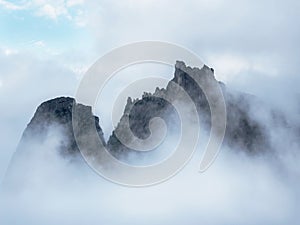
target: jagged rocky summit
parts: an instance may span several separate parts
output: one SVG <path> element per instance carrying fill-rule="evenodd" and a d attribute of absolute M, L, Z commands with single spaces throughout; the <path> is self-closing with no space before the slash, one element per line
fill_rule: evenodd
<path fill-rule="evenodd" d="M 62 135 L 67 138 L 65 142 L 61 143 L 60 152 L 63 155 L 73 155 L 79 152 L 76 142 L 73 131 L 72 116 L 72 111 L 74 104 L 76 104 L 75 99 L 70 97 L 60 97 L 47 101 L 41 104 L 37 109 L 33 117 L 27 126 L 24 132 L 19 145 L 18 148 L 22 148 L 34 137 L 39 137 L 33 139 L 43 142 L 47 137 L 49 129 L 56 126 L 61 129 Z M 77 103 L 77 108 L 80 115 L 81 121 L 85 121 L 89 119 L 93 120 L 97 131 L 102 142 L 105 143 L 102 130 L 99 125 L 99 117 L 92 115 L 92 108 L 89 106 L 85 106 Z M 89 129 L 88 127 L 84 127 L 85 130 Z"/>
<path fill-rule="evenodd" d="M 256 97 L 241 93 L 232 94 L 223 83 L 217 81 L 214 76 L 214 70 L 206 66 L 200 69 L 188 67 L 182 62 L 176 62 L 174 77 L 169 83 L 166 88 L 158 89 L 157 87 L 154 93 L 144 93 L 141 99 L 137 99 L 133 100 L 129 97 L 123 114 L 118 125 L 106 143 L 103 137 L 103 133 L 99 124 L 99 118 L 93 115 L 90 106 L 86 106 L 76 103 L 75 99 L 68 97 L 61 97 L 50 100 L 43 103 L 38 107 L 33 117 L 24 132 L 13 158 L 11 165 L 17 163 L 18 159 L 32 151 L 32 139 L 37 140 L 42 143 L 49 139 L 49 131 L 54 127 L 59 127 L 61 134 L 65 137 L 60 140 L 59 147 L 59 154 L 70 159 L 77 158 L 80 153 L 74 135 L 72 124 L 72 110 L 75 103 L 79 111 L 79 115 L 80 127 L 83 133 L 88 133 L 92 128 L 85 124 L 94 124 L 99 137 L 104 146 L 115 156 L 125 155 L 133 151 L 122 144 L 115 134 L 117 131 L 126 137 L 126 130 L 124 130 L 124 120 L 129 119 L 130 127 L 131 131 L 139 138 L 144 139 L 150 135 L 149 122 L 153 117 L 160 117 L 164 119 L 167 125 L 172 124 L 173 130 L 179 118 L 176 114 L 171 102 L 166 101 L 161 97 L 165 96 L 174 101 L 180 101 L 180 97 L 176 89 L 172 83 L 175 83 L 182 87 L 194 102 L 201 119 L 201 123 L 208 129 L 210 128 L 210 109 L 206 98 L 203 92 L 197 85 L 194 79 L 200 79 L 203 85 L 210 85 L 210 82 L 218 83 L 221 87 L 225 99 L 227 114 L 227 123 L 224 143 L 232 148 L 243 149 L 250 153 L 256 153 L 261 152 L 268 148 L 268 140 L 265 129 L 262 125 L 251 117 L 249 112 L 250 102 Z"/>

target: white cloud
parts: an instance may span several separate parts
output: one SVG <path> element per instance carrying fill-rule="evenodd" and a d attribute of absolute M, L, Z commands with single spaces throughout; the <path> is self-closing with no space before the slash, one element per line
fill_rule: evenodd
<path fill-rule="evenodd" d="M 239 53 L 240 54 L 231 53 L 229 51 L 222 53 L 214 53 L 206 55 L 207 64 L 214 68 L 216 76 L 216 78 L 226 83 L 227 82 L 231 83 L 235 79 L 240 76 L 250 73 L 258 73 L 263 74 L 270 77 L 270 78 L 278 75 L 277 65 L 273 63 L 279 58 L 274 56 L 270 53 L 271 54 L 251 54 L 247 55 Z"/>
<path fill-rule="evenodd" d="M 36 15 L 40 16 L 44 16 L 49 18 L 55 20 L 60 16 L 67 16 L 65 17 L 70 18 L 70 16 L 67 11 L 65 7 L 63 6 L 56 6 L 56 7 L 50 4 L 46 4 L 46 5 L 39 7 L 41 8 L 37 11 Z"/>
<path fill-rule="evenodd" d="M 57 20 L 60 17 L 68 20 L 73 22 L 77 26 L 81 27 L 85 26 L 85 15 L 83 12 L 85 1 L 83 0 L 72 0 L 68 1 L 60 0 L 53 1 L 45 0 L 36 0 L 31 4 L 31 9 L 34 11 L 35 15 L 48 18 L 53 20 Z"/>
<path fill-rule="evenodd" d="M 300 31 L 294 28 L 295 21 L 299 21 L 300 16 L 297 10 L 299 3 L 291 0 L 284 3 L 265 0 L 258 4 L 249 0 L 244 1 L 230 0 L 226 2 L 222 0 L 204 1 L 192 0 L 176 2 L 170 0 L 157 2 L 156 0 L 140 1 L 127 0 L 115 2 L 105 0 L 100 2 L 90 1 L 86 2 L 88 21 L 87 25 L 93 33 L 98 43 L 97 50 L 104 53 L 117 46 L 141 40 L 160 40 L 177 43 L 190 49 L 200 56 L 207 65 L 215 67 L 210 61 L 224 66 L 220 72 L 232 77 L 229 73 L 239 75 L 241 71 L 258 72 L 267 75 L 275 75 L 287 73 L 287 69 L 291 72 L 299 71 L 299 64 L 296 59 L 300 58 L 297 42 Z M 220 58 L 211 61 L 211 57 L 216 57 Z"/>
<path fill-rule="evenodd" d="M 34 45 L 36 45 L 38 47 L 45 47 L 46 46 L 44 41 L 40 40 L 35 42 L 34 41 Z"/>
<path fill-rule="evenodd" d="M 208 60 L 208 64 L 213 66 L 214 70 L 216 71 L 216 75 L 218 79 L 224 81 L 224 82 L 229 81 L 240 74 L 243 71 L 248 70 L 251 66 L 250 62 L 246 61 L 248 60 L 242 57 L 243 56 L 239 56 L 228 54 L 224 54 L 220 55 L 213 55 L 209 56 Z"/>
<path fill-rule="evenodd" d="M 65 61 L 61 58 L 57 59 L 53 58 L 50 59 L 40 58 L 33 52 L 25 52 L 21 51 L 16 54 L 7 55 L 0 47 L 0 81 L 3 84 L 0 89 L 0 102 L 1 108 L 6 109 L 1 111 L 0 122 L 1 126 L 0 131 L 2 150 L 0 156 L 0 179 L 1 181 L 12 154 L 15 150 L 20 137 L 28 122 L 32 116 L 37 106 L 42 102 L 53 97 L 66 95 L 71 96 L 75 94 L 76 85 L 78 81 L 75 74 L 68 67 L 64 65 Z"/>
<path fill-rule="evenodd" d="M 7 55 L 10 55 L 17 54 L 18 52 L 18 51 L 10 49 L 7 49 L 4 51 L 5 55 L 9 56 Z"/>
<path fill-rule="evenodd" d="M 41 16 L 45 16 L 50 18 L 53 19 L 57 19 L 58 14 L 59 15 L 56 9 L 57 8 L 55 8 L 52 6 L 48 4 L 47 4 L 42 7 L 41 8 L 38 12 L 37 15 Z"/>
<path fill-rule="evenodd" d="M 24 5 L 18 5 L 11 2 L 6 1 L 4 0 L 0 0 L 0 6 L 2 6 L 6 9 L 11 10 L 21 10 L 26 8 L 26 6 Z"/>
<path fill-rule="evenodd" d="M 296 171 L 287 176 L 285 172 L 291 172 L 284 166 L 280 171 L 276 164 L 266 159 L 251 157 L 224 149 L 214 164 L 204 173 L 197 173 L 199 154 L 178 174 L 166 182 L 145 188 L 128 188 L 111 183 L 98 176 L 88 167 L 84 164 L 79 165 L 74 162 L 69 165 L 67 160 L 58 156 L 55 149 L 63 139 L 63 133 L 51 130 L 51 137 L 42 144 L 43 151 L 34 152 L 25 156 L 24 164 L 29 163 L 34 168 L 26 180 L 26 185 L 19 187 L 24 191 L 18 194 L 12 191 L 1 197 L 0 208 L 0 220 L 4 225 L 13 219 L 14 224 L 42 224 L 56 224 L 62 221 L 66 224 L 82 224 L 82 221 L 89 224 L 172 224 L 176 225 L 189 224 L 197 225 L 202 224 L 214 225 L 219 224 L 279 224 L 299 224 L 298 212 L 299 206 L 299 182 Z M 23 164 L 19 161 L 14 169 L 22 169 Z M 291 158 L 286 164 L 297 162 L 296 158 Z M 19 178 L 26 178 L 26 171 Z M 39 146 L 33 145 L 39 150 Z"/>
<path fill-rule="evenodd" d="M 75 23 L 78 27 L 84 27 L 86 26 L 88 22 L 88 18 L 85 11 L 79 9 L 78 11 L 77 9 L 75 16 L 74 15 L 73 19 Z"/>
<path fill-rule="evenodd" d="M 8 56 L 18 54 L 18 50 L 11 48 L 5 47 L 1 47 L 0 45 L 0 55 L 1 53 L 4 54 L 6 56 Z"/>
<path fill-rule="evenodd" d="M 53 20 L 57 20 L 60 17 L 68 20 L 74 22 L 75 25 L 82 27 L 86 25 L 86 16 L 83 12 L 85 1 L 83 0 L 68 0 L 70 1 L 58 0 L 53 1 L 47 0 L 37 0 L 15 3 L 7 2 L 9 1 L 0 0 L 0 6 L 8 10 L 26 10 L 30 13 L 36 16 L 43 17 Z"/>
<path fill-rule="evenodd" d="M 68 0 L 66 3 L 67 6 L 70 7 L 84 4 L 85 2 L 85 0 Z"/>

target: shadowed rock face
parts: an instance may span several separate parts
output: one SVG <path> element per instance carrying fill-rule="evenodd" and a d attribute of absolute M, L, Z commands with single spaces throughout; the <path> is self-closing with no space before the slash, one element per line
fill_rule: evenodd
<path fill-rule="evenodd" d="M 181 98 L 177 88 L 171 85 L 175 83 L 183 88 L 193 101 L 200 116 L 202 125 L 209 129 L 210 127 L 210 109 L 206 98 L 202 90 L 198 87 L 193 79 L 199 79 L 203 85 L 209 86 L 212 82 L 220 84 L 226 102 L 227 116 L 227 122 L 226 133 L 224 143 L 233 148 L 242 148 L 249 152 L 255 153 L 268 149 L 268 138 L 266 135 L 265 128 L 252 118 L 249 111 L 250 103 L 256 97 L 244 94 L 229 92 L 224 85 L 215 79 L 213 70 L 205 65 L 202 69 L 186 67 L 183 62 L 177 62 L 175 66 L 175 72 L 174 77 L 169 83 L 166 88 L 161 89 L 157 88 L 154 94 L 146 93 L 139 99 L 134 100 L 128 98 L 126 107 L 118 125 L 106 144 L 103 137 L 103 133 L 99 125 L 99 120 L 97 116 L 92 115 L 91 107 L 77 104 L 73 98 L 65 97 L 61 97 L 50 100 L 43 103 L 38 107 L 33 117 L 24 132 L 16 152 L 13 157 L 12 164 L 18 161 L 19 155 L 25 155 L 31 151 L 31 144 L 30 139 L 38 140 L 41 144 L 49 138 L 48 134 L 51 127 L 55 126 L 59 127 L 61 133 L 64 137 L 59 144 L 59 153 L 66 158 L 76 158 L 80 154 L 74 136 L 72 124 L 72 109 L 75 103 L 79 111 L 79 115 L 80 127 L 83 133 L 89 133 L 92 128 L 84 124 L 95 124 L 96 130 L 104 146 L 106 146 L 111 153 L 117 157 L 133 151 L 122 144 L 115 135 L 116 130 L 126 137 L 128 131 L 124 130 L 124 122 L 129 119 L 130 128 L 135 135 L 139 138 L 144 139 L 150 135 L 149 122 L 153 117 L 159 117 L 163 118 L 169 128 L 174 129 L 179 125 L 179 118 L 175 110 L 172 105 L 172 101 L 180 101 Z M 171 103 L 161 98 L 167 96 Z M 93 120 L 92 123 L 86 123 L 87 120 Z"/>
<path fill-rule="evenodd" d="M 60 174 L 59 168 L 54 168 L 57 160 L 64 160 L 67 164 L 75 162 L 80 162 L 80 165 L 85 166 L 76 142 L 74 135 L 72 123 L 72 110 L 75 104 L 76 104 L 74 99 L 69 97 L 60 97 L 42 103 L 37 109 L 33 117 L 25 130 L 9 165 L 4 181 L 5 187 L 9 189 L 17 189 L 21 186 L 28 185 L 32 182 L 32 175 L 39 171 L 43 166 L 39 163 L 43 163 L 45 159 L 47 163 L 46 169 L 57 173 L 55 176 Z M 93 125 L 94 124 L 100 140 L 104 143 L 103 133 L 99 125 L 99 118 L 92 114 L 91 107 L 77 104 L 78 116 L 83 123 L 81 128 L 87 132 L 92 128 L 84 126 L 87 120 L 92 120 Z"/>
<path fill-rule="evenodd" d="M 206 66 L 201 69 L 186 67 L 183 62 L 177 62 L 175 66 L 175 72 L 174 77 L 169 83 L 165 89 L 156 89 L 155 93 L 144 93 L 141 99 L 134 100 L 128 99 L 124 114 L 115 130 L 125 134 L 124 128 L 125 118 L 129 118 L 131 131 L 140 138 L 146 138 L 150 135 L 149 126 L 149 120 L 156 116 L 164 118 L 167 125 L 172 124 L 171 128 L 176 127 L 176 120 L 177 116 L 170 116 L 165 119 L 166 115 L 174 115 L 174 110 L 171 104 L 167 104 L 162 97 L 167 97 L 173 101 L 180 101 L 180 94 L 177 88 L 172 85 L 173 82 L 181 86 L 190 97 L 194 103 L 199 114 L 201 125 L 209 129 L 211 125 L 210 121 L 211 117 L 210 107 L 205 95 L 194 79 L 199 79 L 202 85 L 209 86 L 213 82 L 220 84 L 226 104 L 227 116 L 227 123 L 224 143 L 228 145 L 232 148 L 240 148 L 245 149 L 250 153 L 256 153 L 264 151 L 269 148 L 268 139 L 264 127 L 259 123 L 251 118 L 250 113 L 250 102 L 257 99 L 253 96 L 248 95 L 241 93 L 232 93 L 228 91 L 223 83 L 217 81 L 214 77 L 214 70 Z M 118 140 L 114 131 L 107 142 L 107 146 L 118 158 L 118 154 L 132 151 Z M 142 155 L 143 153 L 138 153 Z"/>
<path fill-rule="evenodd" d="M 27 141 L 27 139 L 31 139 L 33 137 L 37 137 L 42 143 L 46 137 L 47 139 L 47 134 L 49 127 L 53 126 L 57 126 L 62 129 L 62 134 L 68 139 L 66 143 L 62 143 L 62 145 L 60 149 L 60 153 L 65 156 L 66 155 L 73 155 L 79 152 L 74 135 L 72 124 L 72 113 L 73 105 L 76 104 L 74 99 L 69 97 L 60 97 L 55 99 L 50 100 L 43 103 L 38 107 L 33 117 L 30 122 L 27 126 L 24 132 L 20 143 L 19 148 L 23 148 Z M 93 115 L 90 106 L 84 106 L 79 104 L 81 121 L 87 118 L 93 119 L 97 131 L 102 142 L 105 143 L 102 130 L 99 125 L 99 118 Z M 87 129 L 86 127 L 83 129 Z"/>

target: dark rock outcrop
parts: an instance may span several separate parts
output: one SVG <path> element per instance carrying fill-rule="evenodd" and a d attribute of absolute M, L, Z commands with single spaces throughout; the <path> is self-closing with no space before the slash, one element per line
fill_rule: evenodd
<path fill-rule="evenodd" d="M 51 171 L 57 176 L 61 173 L 55 168 L 59 163 L 56 162 L 58 156 L 67 164 L 80 163 L 84 168 L 85 166 L 76 142 L 74 135 L 72 123 L 72 111 L 75 104 L 76 104 L 79 116 L 79 120 L 83 122 L 81 127 L 84 132 L 88 132 L 93 127 L 86 127 L 85 125 L 89 119 L 94 124 L 99 137 L 103 144 L 105 144 L 102 131 L 99 125 L 99 118 L 93 115 L 90 106 L 86 106 L 76 103 L 74 98 L 66 97 L 60 97 L 42 103 L 37 109 L 33 117 L 25 130 L 8 167 L 4 181 L 5 187 L 9 189 L 16 189 L 21 185 L 30 185 L 36 177 L 33 175 L 40 172 L 43 173 L 50 172 L 50 176 L 52 176 Z M 45 161 L 47 165 L 41 166 Z M 39 171 L 43 168 L 43 172 Z M 47 176 L 44 174 L 40 176 Z"/>
<path fill-rule="evenodd" d="M 92 115 L 91 107 L 77 104 L 73 98 L 65 97 L 56 98 L 42 103 L 37 109 L 32 119 L 25 130 L 16 152 L 13 157 L 11 165 L 18 161 L 19 155 L 26 155 L 30 149 L 31 139 L 38 140 L 41 144 L 48 138 L 47 134 L 51 126 L 59 126 L 62 132 L 65 137 L 59 147 L 59 152 L 63 157 L 72 158 L 77 158 L 80 154 L 74 135 L 72 124 L 72 110 L 75 103 L 78 107 L 80 112 L 79 118 L 83 132 L 88 133 L 91 128 L 84 125 L 87 119 L 94 121 L 88 124 L 94 124 L 99 137 L 103 144 L 111 153 L 117 157 L 124 155 L 134 150 L 128 148 L 121 143 L 115 134 L 116 131 L 126 136 L 126 132 L 124 129 L 124 120 L 129 118 L 130 128 L 134 135 L 139 138 L 144 139 L 150 135 L 149 122 L 153 117 L 160 117 L 164 119 L 167 124 L 172 124 L 173 130 L 179 118 L 177 117 L 172 105 L 172 101 L 176 101 L 180 101 L 180 97 L 176 88 L 173 88 L 172 83 L 176 83 L 183 88 L 193 101 L 201 118 L 201 123 L 208 129 L 210 129 L 210 108 L 207 99 L 203 92 L 197 85 L 194 79 L 200 79 L 203 85 L 209 86 L 213 82 L 220 84 L 225 99 L 227 112 L 227 125 L 224 143 L 233 148 L 237 148 L 246 149 L 247 152 L 252 153 L 261 152 L 269 147 L 266 128 L 252 117 L 249 110 L 250 102 L 256 97 L 240 93 L 233 94 L 232 92 L 228 91 L 224 84 L 217 81 L 214 77 L 214 70 L 206 66 L 200 69 L 187 67 L 183 62 L 177 62 L 175 66 L 175 72 L 174 77 L 169 83 L 166 88 L 161 89 L 157 88 L 154 94 L 146 93 L 139 99 L 133 100 L 129 97 L 122 117 L 118 125 L 106 144 L 103 137 L 103 133 L 99 125 L 99 120 L 97 116 Z M 169 103 L 160 97 L 166 96 L 171 100 Z"/>
<path fill-rule="evenodd" d="M 168 115 L 172 115 L 172 105 L 166 103 L 162 97 L 168 96 L 168 99 L 175 101 L 181 98 L 178 90 L 172 86 L 172 82 L 174 82 L 183 88 L 185 92 L 189 95 L 196 107 L 203 126 L 209 129 L 211 125 L 210 121 L 211 115 L 209 104 L 204 93 L 197 84 L 194 79 L 200 79 L 202 84 L 209 86 L 211 82 L 219 83 L 222 90 L 226 105 L 227 117 L 227 124 L 224 142 L 232 148 L 238 148 L 245 149 L 249 153 L 256 153 L 265 151 L 269 147 L 267 133 L 264 127 L 250 115 L 250 101 L 256 100 L 255 96 L 251 96 L 243 93 L 234 93 L 229 92 L 223 83 L 217 81 L 214 77 L 214 70 L 206 66 L 200 69 L 187 67 L 183 62 L 177 62 L 175 66 L 175 72 L 174 77 L 169 83 L 166 89 L 156 89 L 155 93 L 145 93 L 141 99 L 137 99 L 133 101 L 129 98 L 123 115 L 117 127 L 110 137 L 107 143 L 108 148 L 116 155 L 133 151 L 122 144 L 115 135 L 115 131 L 122 132 L 126 119 L 129 118 L 131 131 L 140 138 L 145 138 L 149 136 L 149 120 L 154 117 L 158 116 L 165 119 L 167 123 L 172 123 L 173 128 L 177 117 L 171 117 L 165 118 Z"/>
<path fill-rule="evenodd" d="M 60 152 L 63 156 L 71 156 L 79 152 L 74 135 L 73 131 L 72 120 L 72 111 L 73 107 L 76 103 L 74 98 L 66 97 L 60 97 L 45 102 L 40 105 L 37 109 L 33 117 L 30 122 L 27 126 L 24 132 L 20 143 L 18 148 L 24 148 L 28 139 L 32 139 L 34 137 L 39 137 L 34 140 L 40 140 L 42 143 L 47 136 L 47 134 L 49 127 L 54 126 L 58 126 L 62 129 L 62 133 L 67 139 L 67 141 L 61 145 Z M 103 133 L 99 125 L 99 117 L 92 115 L 92 110 L 90 106 L 85 106 L 81 105 L 80 109 L 81 113 L 80 114 L 81 120 L 88 118 L 93 119 L 97 131 L 102 142 L 105 143 L 103 136 Z"/>

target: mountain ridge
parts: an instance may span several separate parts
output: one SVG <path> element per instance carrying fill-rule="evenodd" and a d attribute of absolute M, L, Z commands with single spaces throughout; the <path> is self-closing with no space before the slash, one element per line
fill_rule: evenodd
<path fill-rule="evenodd" d="M 268 138 L 264 127 L 256 121 L 252 119 L 249 113 L 249 105 L 252 97 L 242 93 L 235 95 L 229 92 L 224 84 L 216 80 L 214 74 L 214 70 L 205 65 L 201 69 L 188 67 L 184 62 L 176 61 L 174 76 L 165 88 L 156 88 L 154 93 L 144 93 L 141 98 L 133 100 L 129 97 L 122 116 L 117 126 L 106 143 L 104 139 L 102 130 L 99 124 L 99 118 L 92 114 L 91 106 L 87 106 L 76 103 L 76 99 L 69 97 L 60 97 L 43 102 L 37 109 L 32 119 L 31 119 L 24 132 L 13 158 L 10 169 L 14 163 L 18 163 L 18 155 L 26 155 L 25 149 L 31 146 L 27 147 L 27 141 L 33 138 L 41 141 L 41 143 L 47 139 L 47 133 L 53 123 L 60 126 L 67 140 L 60 143 L 59 152 L 64 158 L 75 159 L 81 156 L 74 135 L 72 120 L 72 110 L 75 103 L 80 112 L 79 118 L 83 131 L 87 133 L 91 131 L 91 127 L 85 126 L 85 121 L 92 120 L 102 144 L 117 158 L 125 158 L 132 152 L 137 152 L 122 144 L 115 134 L 117 130 L 128 139 L 124 126 L 125 118 L 129 119 L 131 132 L 137 137 L 143 139 L 147 138 L 150 134 L 149 125 L 150 120 L 154 117 L 161 117 L 174 128 L 174 124 L 178 123 L 178 117 L 168 116 L 175 113 L 171 103 L 166 101 L 163 97 L 167 96 L 172 101 L 181 100 L 175 85 L 179 85 L 190 97 L 195 105 L 201 119 L 201 123 L 208 129 L 210 129 L 210 108 L 205 95 L 193 79 L 200 79 L 203 85 L 210 85 L 210 82 L 220 85 L 225 100 L 227 113 L 227 123 L 224 141 L 225 144 L 232 148 L 241 149 L 245 149 L 249 153 L 259 154 L 269 148 Z M 138 154 L 147 156 L 145 152 L 139 152 Z"/>

